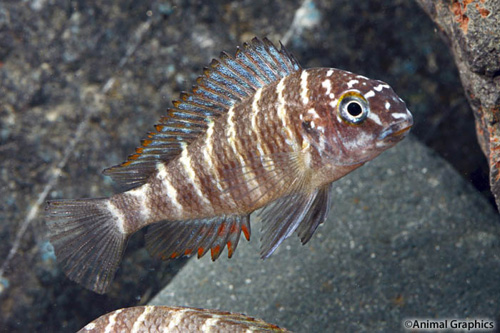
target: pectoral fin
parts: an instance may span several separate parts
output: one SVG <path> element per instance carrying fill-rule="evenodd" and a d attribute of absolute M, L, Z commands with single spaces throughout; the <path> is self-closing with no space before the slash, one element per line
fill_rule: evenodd
<path fill-rule="evenodd" d="M 328 214 L 330 185 L 309 193 L 298 193 L 279 199 L 259 212 L 259 216 L 262 222 L 261 257 L 264 259 L 270 256 L 283 241 L 287 238 L 298 228 L 298 234 L 303 244 L 310 240 L 311 236 L 317 228 L 324 220 Z"/>

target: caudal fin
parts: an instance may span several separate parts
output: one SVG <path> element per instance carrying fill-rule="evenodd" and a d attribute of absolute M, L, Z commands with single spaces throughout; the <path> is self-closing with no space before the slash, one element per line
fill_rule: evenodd
<path fill-rule="evenodd" d="M 129 236 L 119 229 L 116 218 L 107 206 L 108 199 L 82 199 L 78 200 L 48 201 L 46 208 L 46 222 L 50 232 L 50 240 L 54 247 L 57 260 L 65 273 L 70 279 L 97 293 L 103 294 L 108 290 L 122 257 Z"/>

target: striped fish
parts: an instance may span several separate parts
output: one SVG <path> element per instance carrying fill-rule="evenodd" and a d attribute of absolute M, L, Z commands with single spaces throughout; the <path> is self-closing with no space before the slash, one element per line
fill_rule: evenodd
<path fill-rule="evenodd" d="M 69 278 L 98 293 L 106 293 L 115 274 L 130 235 L 148 225 L 146 244 L 151 254 L 164 260 L 197 254 L 199 258 L 210 250 L 213 261 L 217 259 L 226 245 L 229 258 L 233 255 L 242 232 L 248 241 L 250 237 L 250 215 L 257 210 L 262 223 L 261 258 L 269 257 L 282 241 L 296 231 L 304 245 L 327 216 L 331 183 L 364 164 L 404 138 L 412 125 L 412 117 L 405 104 L 386 83 L 337 69 L 329 68 L 302 69 L 282 45 L 279 50 L 268 39 L 260 40 L 255 38 L 236 52 L 234 57 L 224 53 L 207 68 L 190 93 L 182 93 L 133 155 L 120 165 L 107 169 L 103 172 L 130 190 L 107 198 L 49 201 L 46 208 L 46 219 L 58 261 Z"/>
<path fill-rule="evenodd" d="M 150 306 L 138 306 L 134 307 L 121 309 L 111 312 L 102 316 L 88 324 L 77 333 L 101 333 L 128 332 L 132 333 L 141 332 L 148 332 L 152 333 L 157 332 L 169 333 L 180 332 L 218 332 L 222 333 L 226 332 L 230 333 L 261 332 L 290 332 L 272 324 L 267 323 L 260 319 L 249 317 L 243 314 L 212 310 L 184 307 Z"/>

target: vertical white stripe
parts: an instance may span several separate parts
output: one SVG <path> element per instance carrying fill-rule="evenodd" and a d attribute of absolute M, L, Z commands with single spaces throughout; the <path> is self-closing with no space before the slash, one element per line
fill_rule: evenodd
<path fill-rule="evenodd" d="M 228 133 L 227 131 L 228 136 L 228 140 L 230 144 L 235 138 L 236 137 L 235 122 L 233 118 L 234 118 L 234 105 L 229 109 L 227 117 Z"/>
<path fill-rule="evenodd" d="M 194 189 L 196 194 L 204 203 L 208 205 L 208 207 L 212 207 L 211 202 L 207 199 L 203 193 L 200 188 L 201 184 L 197 175 L 191 164 L 191 158 L 188 151 L 187 146 L 184 142 L 182 146 L 183 149 L 179 161 L 183 168 L 183 170 L 187 177 L 187 179 L 192 185 Z"/>
<path fill-rule="evenodd" d="M 108 199 L 106 203 L 108 211 L 115 217 L 117 227 L 122 234 L 126 234 L 124 226 L 125 216 L 122 211 L 118 208 Z"/>
<path fill-rule="evenodd" d="M 256 124 L 257 118 L 258 113 L 259 115 L 260 109 L 258 106 L 258 101 L 260 100 L 262 91 L 262 88 L 259 88 L 256 92 L 253 98 L 252 105 L 252 116 L 251 120 L 252 128 L 254 132 L 257 132 L 257 122 Z"/>
<path fill-rule="evenodd" d="M 145 305 L 144 310 L 140 316 L 136 319 L 132 328 L 131 333 L 137 333 L 141 327 L 141 326 L 145 320 L 148 314 L 152 312 L 154 308 L 153 306 L 146 306 Z"/>
<path fill-rule="evenodd" d="M 294 150 L 298 151 L 300 148 L 298 144 L 295 136 L 293 132 L 287 122 L 286 103 L 283 92 L 286 88 L 284 82 L 286 78 L 282 78 L 277 86 L 278 102 L 278 107 L 277 112 L 278 116 L 281 121 L 283 129 L 285 129 L 285 133 L 288 135 L 285 139 L 288 145 L 292 146 Z M 307 81 L 307 74 L 306 79 Z"/>
<path fill-rule="evenodd" d="M 135 189 L 125 192 L 129 195 L 132 196 L 138 201 L 140 208 L 140 212 L 143 219 L 147 219 L 149 218 L 151 213 L 148 192 L 151 186 L 147 183 Z"/>
<path fill-rule="evenodd" d="M 200 330 L 200 332 L 203 332 L 207 333 L 212 331 L 212 328 L 216 328 L 217 324 L 220 320 L 218 317 L 214 316 L 214 318 L 208 318 L 203 324 Z M 216 330 L 214 331 L 218 331 L 220 330 Z"/>
<path fill-rule="evenodd" d="M 217 187 L 220 192 L 224 192 L 220 182 L 219 176 L 215 169 L 215 165 L 213 163 L 213 158 L 215 158 L 213 147 L 214 143 L 213 138 L 215 122 L 211 119 L 208 124 L 206 135 L 205 146 L 203 150 L 203 159 L 205 164 L 212 175 L 212 183 Z"/>
<path fill-rule="evenodd" d="M 263 88 L 259 88 L 256 92 L 253 98 L 252 107 L 252 117 L 251 121 L 252 125 L 252 130 L 255 135 L 257 139 L 258 140 L 255 140 L 257 148 L 261 157 L 261 158 L 265 156 L 266 155 L 261 144 L 261 141 L 260 132 L 257 125 L 257 117 L 261 110 L 259 106 L 258 107 L 258 103 L 261 97 L 262 89 Z"/>
<path fill-rule="evenodd" d="M 185 315 L 186 312 L 188 312 L 188 309 L 177 309 L 179 310 L 175 310 L 175 314 L 171 317 L 167 328 L 166 327 L 166 332 L 169 332 L 174 331 L 182 320 Z M 177 329 L 176 332 L 180 331 L 180 329 Z"/>
<path fill-rule="evenodd" d="M 120 310 L 117 310 L 109 317 L 108 324 L 105 328 L 104 332 L 107 333 L 115 332 L 114 331 L 114 329 L 113 329 L 116 323 L 116 317 L 121 313 L 123 309 L 118 309 Z"/>
<path fill-rule="evenodd" d="M 303 70 L 301 74 L 300 81 L 300 93 L 302 101 L 302 102 L 304 105 L 309 103 L 308 92 L 308 72 L 305 70 Z M 282 81 L 284 79 L 283 77 Z"/>
<path fill-rule="evenodd" d="M 170 200 L 170 201 L 176 210 L 180 213 L 183 211 L 183 206 L 179 203 L 178 198 L 178 193 L 171 183 L 168 177 L 168 174 L 165 166 L 164 163 L 160 162 L 156 165 L 158 172 L 157 178 L 161 180 L 163 188 L 165 192 L 165 194 Z"/>

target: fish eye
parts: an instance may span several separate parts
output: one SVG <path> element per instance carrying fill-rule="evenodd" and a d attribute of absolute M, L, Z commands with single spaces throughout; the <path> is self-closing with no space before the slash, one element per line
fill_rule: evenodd
<path fill-rule="evenodd" d="M 363 122 L 368 116 L 369 111 L 369 107 L 367 101 L 359 94 L 355 92 L 348 92 L 342 96 L 339 102 L 338 107 L 341 118 L 347 122 L 353 124 L 359 124 Z"/>

